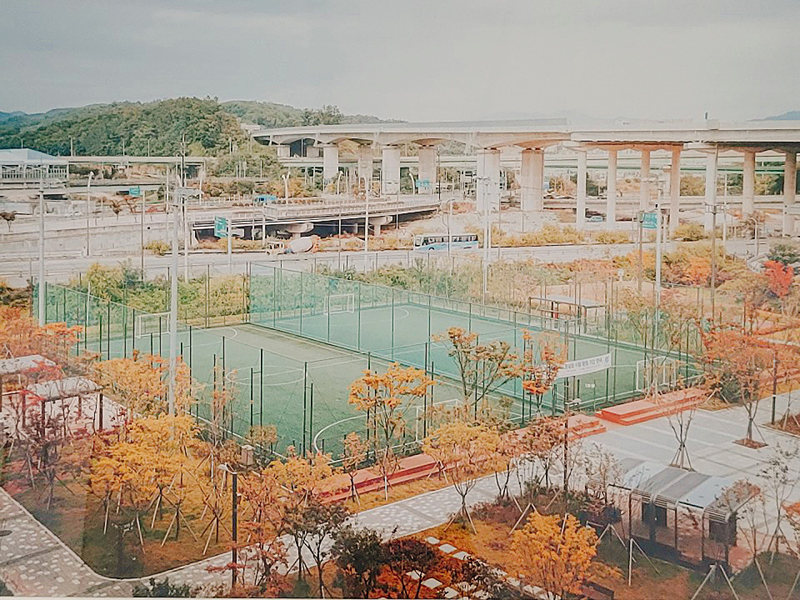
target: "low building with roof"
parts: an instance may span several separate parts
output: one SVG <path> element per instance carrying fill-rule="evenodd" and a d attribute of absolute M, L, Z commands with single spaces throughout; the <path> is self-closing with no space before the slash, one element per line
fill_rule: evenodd
<path fill-rule="evenodd" d="M 67 179 L 69 163 L 66 159 L 52 156 L 36 150 L 25 148 L 17 149 L 0 149 L 0 187 L 7 188 L 37 188 L 41 185 L 46 188 L 63 187 Z"/>

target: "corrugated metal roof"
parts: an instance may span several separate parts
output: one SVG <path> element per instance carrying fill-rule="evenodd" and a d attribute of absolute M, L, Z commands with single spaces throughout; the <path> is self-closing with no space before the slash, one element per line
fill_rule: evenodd
<path fill-rule="evenodd" d="M 674 506 L 679 505 L 702 510 L 710 520 L 724 521 L 749 501 L 752 497 L 744 497 L 737 493 L 733 488 L 735 482 L 730 478 L 714 476 L 632 458 L 625 458 L 619 461 L 620 470 L 623 474 L 621 483 L 617 485 L 635 495 L 661 506 Z"/>
<path fill-rule="evenodd" d="M 96 392 L 102 389 L 98 384 L 84 377 L 72 377 L 31 385 L 25 389 L 46 401 L 51 401 L 76 397 Z"/>
<path fill-rule="evenodd" d="M 21 373 L 37 368 L 41 365 L 48 366 L 56 366 L 53 362 L 40 355 L 30 355 L 22 357 L 4 359 L 0 359 L 0 376 Z"/>

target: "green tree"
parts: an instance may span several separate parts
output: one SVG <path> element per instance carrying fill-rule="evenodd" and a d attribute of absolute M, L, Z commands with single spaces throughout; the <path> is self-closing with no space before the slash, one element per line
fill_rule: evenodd
<path fill-rule="evenodd" d="M 386 552 L 379 533 L 369 529 L 357 529 L 349 526 L 342 529 L 337 535 L 332 548 L 332 555 L 338 570 L 336 578 L 336 585 L 342 589 L 344 597 L 357 598 L 369 598 L 377 586 L 378 578 L 382 571 L 386 560 Z"/>

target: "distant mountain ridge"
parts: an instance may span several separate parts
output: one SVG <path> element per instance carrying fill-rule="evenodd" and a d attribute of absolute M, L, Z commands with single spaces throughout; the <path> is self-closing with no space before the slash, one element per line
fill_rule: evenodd
<path fill-rule="evenodd" d="M 762 120 L 795 120 L 800 121 L 800 111 L 797 110 L 793 111 L 788 111 L 780 115 L 766 117 Z"/>

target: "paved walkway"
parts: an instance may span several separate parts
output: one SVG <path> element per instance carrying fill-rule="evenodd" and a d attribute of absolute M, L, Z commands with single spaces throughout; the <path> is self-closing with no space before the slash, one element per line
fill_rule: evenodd
<path fill-rule="evenodd" d="M 4 491 L 0 488 L 0 529 L 11 530 L 11 535 L 0 539 L 0 577 L 17 596 L 130 596 L 134 586 L 151 578 L 119 580 L 102 576 L 92 571 L 74 551 L 69 548 Z M 445 523 L 459 507 L 460 499 L 451 487 L 442 489 L 365 511 L 354 516 L 352 521 L 361 526 L 375 529 L 389 536 L 396 529 L 396 536 L 409 535 Z M 156 580 L 168 577 L 172 583 L 188 583 L 194 586 L 202 585 L 227 584 L 230 580 L 230 574 L 208 573 L 207 566 L 224 566 L 230 559 L 229 552 L 208 559 L 153 576 Z M 490 501 L 496 496 L 497 490 L 493 476 L 480 481 L 469 496 L 471 503 Z M 289 564 L 293 562 L 296 556 L 290 547 Z"/>
<path fill-rule="evenodd" d="M 11 530 L 10 536 L 0 538 L 0 577 L 15 594 L 26 596 L 130 596 L 135 585 L 149 579 L 117 580 L 96 574 L 70 549 L 35 519 L 4 491 L 0 489 L 0 529 Z M 762 400 L 757 420 L 758 434 L 769 445 L 756 451 L 733 443 L 744 436 L 746 424 L 744 409 L 736 408 L 714 412 L 698 410 L 690 430 L 688 446 L 694 468 L 703 473 L 759 481 L 759 473 L 769 459 L 776 444 L 798 444 L 798 438 L 762 426 L 769 419 L 770 399 Z M 443 524 L 459 508 L 460 499 L 451 486 L 365 511 L 354 516 L 353 521 L 361 526 L 378 530 L 387 535 L 406 536 Z M 631 456 L 668 464 L 674 455 L 676 442 L 666 417 L 641 424 L 615 428 L 587 439 L 584 444 L 599 443 L 620 457 Z M 229 553 L 224 554 L 153 576 L 156 580 L 168 576 L 171 582 L 199 585 L 228 583 L 230 574 L 207 573 L 207 566 L 222 566 L 229 561 Z M 470 504 L 490 501 L 498 495 L 494 477 L 490 476 L 480 480 L 468 497 Z M 786 408 L 787 395 L 778 397 L 777 414 L 782 415 Z M 791 501 L 800 501 L 800 485 L 792 492 Z M 794 473 L 800 473 L 800 456 L 792 467 Z M 795 408 L 800 410 L 800 392 L 796 392 Z M 776 515 L 770 514 L 766 526 L 773 524 Z M 295 559 L 290 548 L 290 565 Z"/>

